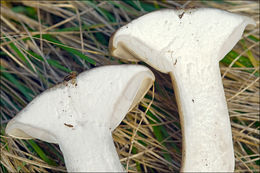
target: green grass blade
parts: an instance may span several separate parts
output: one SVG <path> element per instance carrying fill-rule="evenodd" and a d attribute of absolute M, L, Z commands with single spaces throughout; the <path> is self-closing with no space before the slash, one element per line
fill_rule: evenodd
<path fill-rule="evenodd" d="M 30 70 L 34 71 L 33 67 L 31 65 L 21 51 L 16 47 L 14 43 L 11 43 L 9 44 L 11 48 L 23 62 L 28 66 Z M 6 41 L 11 41 L 8 39 L 6 39 Z"/>
<path fill-rule="evenodd" d="M 39 156 L 40 158 L 50 165 L 57 166 L 57 164 L 45 154 L 41 148 L 36 144 L 34 140 L 27 140 L 27 141 L 34 150 Z"/>
<path fill-rule="evenodd" d="M 70 71 L 71 73 L 71 70 L 63 66 L 59 63 L 60 62 L 52 59 L 46 59 L 46 60 L 48 63 L 49 64 L 52 66 L 57 68 L 61 70 L 69 73 Z M 29 50 L 27 52 L 33 57 L 39 60 L 44 62 L 44 58 L 41 56 L 37 54 L 36 53 Z"/>
<path fill-rule="evenodd" d="M 135 161 L 137 170 L 138 172 L 142 172 L 141 166 L 139 162 Z M 139 153 L 138 152 L 138 149 L 135 147 L 132 148 L 132 153 L 135 154 Z"/>
<path fill-rule="evenodd" d="M 0 66 L 1 73 L 1 77 L 4 77 L 5 78 L 15 85 L 18 89 L 25 97 L 28 101 L 32 100 L 32 97 L 30 96 L 33 92 L 28 88 L 26 87 L 18 81 L 16 77 L 12 74 L 6 72 L 2 72 L 6 70 L 4 67 Z"/>
<path fill-rule="evenodd" d="M 154 135 L 159 142 L 161 142 L 166 138 L 163 134 L 162 131 L 164 130 L 166 131 L 163 126 L 152 126 Z M 158 122 L 155 122 L 149 119 L 150 124 L 155 124 L 160 121 L 148 110 L 147 113 L 147 115 L 151 117 Z M 170 154 L 166 153 L 161 154 L 163 155 L 164 159 L 165 159 L 169 162 L 173 162 L 173 161 Z M 166 147 L 166 146 L 163 142 L 162 145 Z M 169 137 L 169 134 L 168 135 Z M 163 151 L 164 153 L 164 150 Z"/>
<path fill-rule="evenodd" d="M 96 65 L 96 62 L 94 60 L 87 56 L 83 54 L 79 51 L 75 49 L 69 47 L 62 43 L 61 42 L 50 35 L 48 34 L 44 34 L 43 33 L 42 38 L 53 43 L 57 43 L 55 45 L 70 53 L 74 55 L 76 55 L 82 59 L 88 62 L 93 65 Z M 34 37 L 41 38 L 39 37 L 41 36 L 37 35 Z"/>

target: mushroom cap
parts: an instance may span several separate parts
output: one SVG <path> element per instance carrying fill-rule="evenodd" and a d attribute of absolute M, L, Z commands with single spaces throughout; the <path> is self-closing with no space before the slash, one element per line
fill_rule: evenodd
<path fill-rule="evenodd" d="M 241 37 L 246 25 L 251 24 L 255 25 L 255 22 L 250 18 L 218 9 L 208 8 L 197 8 L 199 9 L 180 10 L 166 9 L 149 13 L 134 20 L 117 30 L 111 38 L 109 45 L 111 54 L 116 57 L 130 61 L 143 61 L 161 72 L 167 73 L 172 71 L 177 58 L 184 62 L 186 58 L 195 58 L 196 61 L 203 62 L 204 58 L 211 59 L 218 62 L 229 52 Z"/>
<path fill-rule="evenodd" d="M 111 131 L 115 129 L 120 123 L 126 114 L 142 99 L 153 83 L 154 79 L 154 75 L 147 67 L 139 65 L 112 65 L 108 66 L 98 67 L 84 72 L 80 74 L 73 80 L 59 84 L 45 91 L 34 99 L 7 124 L 6 133 L 11 136 L 18 138 L 27 139 L 36 138 L 53 143 L 58 143 L 57 136 L 69 133 L 71 129 L 76 130 L 79 128 L 83 128 L 89 124 L 106 127 Z"/>

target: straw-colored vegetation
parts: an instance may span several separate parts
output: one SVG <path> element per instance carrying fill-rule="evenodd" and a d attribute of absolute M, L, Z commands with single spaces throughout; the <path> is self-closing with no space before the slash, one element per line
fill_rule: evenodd
<path fill-rule="evenodd" d="M 1 1 L 1 117 L 1 172 L 55 172 L 66 171 L 62 155 L 57 145 L 47 143 L 37 140 L 18 140 L 7 136 L 4 130 L 7 122 L 29 102 L 41 92 L 59 82 L 72 71 L 81 72 L 97 66 L 122 63 L 108 54 L 108 40 L 112 33 L 118 28 L 135 18 L 148 12 L 164 8 L 215 7 L 246 15 L 256 19 L 257 27 L 248 28 L 245 32 L 243 37 L 232 51 L 220 62 L 224 86 L 228 104 L 232 128 L 236 162 L 235 171 L 240 172 L 258 172 L 260 168 L 259 151 L 260 138 L 259 129 L 259 19 L 259 5 L 257 1 L 167 1 L 96 1 L 15 1 Z M 156 76 L 156 81 L 154 87 L 134 110 L 128 114 L 120 125 L 113 133 L 116 147 L 122 163 L 129 172 L 166 172 L 179 170 L 181 161 L 181 133 L 177 108 L 169 76 L 153 70 Z"/>

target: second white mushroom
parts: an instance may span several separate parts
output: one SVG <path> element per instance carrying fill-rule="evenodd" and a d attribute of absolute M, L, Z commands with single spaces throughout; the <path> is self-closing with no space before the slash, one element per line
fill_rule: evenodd
<path fill-rule="evenodd" d="M 254 24 L 253 20 L 247 17 L 217 9 L 201 8 L 202 9 L 180 10 L 170 10 L 170 9 L 152 12 L 132 21 L 118 30 L 113 36 L 110 41 L 110 50 L 113 56 L 130 61 L 143 61 L 160 71 L 165 73 L 169 73 L 172 79 L 174 90 L 176 94 L 182 127 L 183 140 L 182 147 L 182 171 L 195 172 L 208 172 L 212 171 L 217 172 L 230 172 L 234 171 L 234 155 L 231 128 L 226 101 L 221 78 L 219 66 L 219 62 L 234 46 L 240 39 L 245 28 L 249 24 Z"/>

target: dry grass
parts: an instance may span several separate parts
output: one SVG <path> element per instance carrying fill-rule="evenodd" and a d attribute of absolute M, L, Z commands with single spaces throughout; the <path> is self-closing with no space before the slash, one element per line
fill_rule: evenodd
<path fill-rule="evenodd" d="M 12 1 L 1 1 L 1 143 L 1 172 L 55 172 L 65 171 L 64 161 L 57 145 L 45 143 L 41 141 L 28 141 L 13 139 L 5 135 L 4 130 L 6 123 L 35 96 L 51 86 L 61 81 L 71 71 L 80 72 L 94 67 L 88 60 L 84 60 L 82 54 L 94 60 L 97 66 L 120 63 L 108 54 L 107 41 L 112 33 L 118 28 L 133 19 L 147 12 L 144 8 L 135 9 L 130 5 L 120 1 L 96 1 L 95 5 L 81 1 L 22 1 L 18 2 Z M 247 29 L 242 40 L 236 46 L 233 50 L 237 55 L 226 57 L 227 61 L 221 61 L 221 71 L 230 114 L 235 152 L 236 164 L 235 171 L 240 172 L 258 172 L 260 168 L 259 163 L 259 146 L 260 142 L 259 119 L 259 13 L 259 5 L 257 1 L 234 1 L 219 3 L 212 1 L 149 1 L 142 2 L 154 7 L 176 8 L 201 7 L 215 7 L 242 14 L 252 17 L 257 21 L 257 27 Z M 138 106 L 127 115 L 121 124 L 113 133 L 116 147 L 122 163 L 129 172 L 166 172 L 179 170 L 181 161 L 181 141 L 182 137 L 179 122 L 178 113 L 170 78 L 166 75 L 153 70 L 156 76 L 155 93 L 151 90 Z M 47 35 L 59 40 L 58 42 L 45 36 Z M 115 17 L 113 19 L 105 12 L 109 12 Z M 247 65 L 243 59 L 247 59 L 250 65 Z M 136 6 L 140 8 L 140 3 L 136 1 Z M 257 39 L 251 39 L 247 36 L 253 36 Z M 78 52 L 72 52 L 72 48 Z M 62 28 L 73 28 L 66 30 Z"/>

